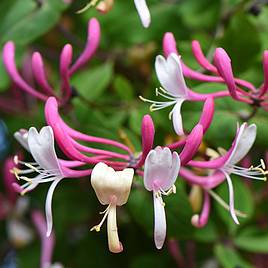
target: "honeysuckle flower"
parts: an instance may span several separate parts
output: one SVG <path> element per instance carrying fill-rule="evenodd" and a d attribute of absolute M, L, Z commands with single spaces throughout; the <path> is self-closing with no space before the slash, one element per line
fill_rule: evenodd
<path fill-rule="evenodd" d="M 184 135 L 182 119 L 181 112 L 181 107 L 184 101 L 188 100 L 191 101 L 205 101 L 209 100 L 204 107 L 204 112 L 209 114 L 208 118 L 205 113 L 202 119 L 202 123 L 206 123 L 207 127 L 203 127 L 205 132 L 211 122 L 214 112 L 214 108 L 213 95 L 201 96 L 198 94 L 193 92 L 189 89 L 187 87 L 184 79 L 180 57 L 176 53 L 172 53 L 168 55 L 167 59 L 160 55 L 156 57 L 155 66 L 157 77 L 160 82 L 162 87 L 156 90 L 156 94 L 163 97 L 167 99 L 167 101 L 156 101 L 147 99 L 140 96 L 141 100 L 151 103 L 150 110 L 153 111 L 159 110 L 170 106 L 174 106 L 169 115 L 170 119 L 172 118 L 173 126 L 176 134 L 180 135 Z"/>
<path fill-rule="evenodd" d="M 235 210 L 234 205 L 234 192 L 232 183 L 230 175 L 235 174 L 247 178 L 259 180 L 266 180 L 267 173 L 264 161 L 261 159 L 261 164 L 256 167 L 252 166 L 248 168 L 237 166 L 237 165 L 247 154 L 251 148 L 255 140 L 256 136 L 256 124 L 247 125 L 246 122 L 239 127 L 234 141 L 230 150 L 223 155 L 215 159 L 208 161 L 190 161 L 189 165 L 196 167 L 202 168 L 206 168 L 214 171 L 215 172 L 207 177 L 202 177 L 195 175 L 189 171 L 182 169 L 180 171 L 180 175 L 187 179 L 191 183 L 200 185 L 206 189 L 211 189 L 215 187 L 220 184 L 225 178 L 228 184 L 229 194 L 229 209 L 232 217 L 235 223 L 239 224 Z"/>
<path fill-rule="evenodd" d="M 150 24 L 151 20 L 150 12 L 146 3 L 146 0 L 134 0 L 135 5 L 140 18 L 142 23 L 145 28 L 148 28 Z"/>
<path fill-rule="evenodd" d="M 52 182 L 47 194 L 45 207 L 46 211 L 47 227 L 47 236 L 49 236 L 51 232 L 52 228 L 52 197 L 55 189 L 58 183 L 66 176 L 62 170 L 59 160 L 57 157 L 54 146 L 54 137 L 53 132 L 51 127 L 47 126 L 41 129 L 40 133 L 33 127 L 29 129 L 27 137 L 29 150 L 33 157 L 36 162 L 32 163 L 29 163 L 21 161 L 15 156 L 15 164 L 21 164 L 27 167 L 27 169 L 21 170 L 17 168 L 13 168 L 13 173 L 20 179 L 27 182 L 21 186 L 17 187 L 21 194 L 31 191 L 41 183 L 48 182 Z M 35 177 L 31 178 L 24 176 L 32 173 L 38 173 Z"/>
<path fill-rule="evenodd" d="M 40 211 L 36 210 L 34 210 L 31 214 L 32 221 L 37 231 L 40 238 L 41 244 L 41 253 L 40 264 L 40 268 L 63 268 L 63 267 L 60 263 L 56 263 L 52 264 L 52 257 L 55 244 L 55 235 L 53 231 L 49 237 L 46 236 L 46 223 L 45 219 L 43 215 Z"/>
<path fill-rule="evenodd" d="M 79 69 L 87 63 L 95 52 L 99 44 L 100 38 L 100 26 L 96 18 L 92 18 L 88 24 L 88 36 L 86 45 L 83 51 L 72 65 L 72 46 L 69 44 L 65 45 L 61 52 L 60 61 L 61 95 L 59 96 L 50 84 L 49 84 L 44 66 L 43 58 L 39 52 L 34 52 L 32 56 L 31 65 L 34 80 L 39 89 L 32 86 L 19 72 L 16 66 L 15 59 L 15 46 L 14 42 L 10 41 L 5 44 L 3 50 L 3 59 L 4 65 L 10 77 L 16 86 L 23 91 L 36 98 L 45 101 L 51 96 L 57 97 L 61 106 L 67 104 L 72 95 L 72 89 L 70 83 L 71 76 Z M 1 99 L 0 101 L 0 107 L 1 105 Z"/>
<path fill-rule="evenodd" d="M 112 168 L 101 162 L 93 168 L 91 176 L 91 184 L 96 194 L 98 199 L 102 205 L 108 205 L 104 212 L 104 216 L 100 223 L 92 228 L 91 231 L 94 230 L 99 231 L 106 218 L 107 218 L 107 228 L 108 242 L 109 250 L 114 253 L 122 252 L 123 248 L 122 244 L 119 240 L 117 228 L 116 211 L 116 207 L 124 205 L 127 202 L 131 187 L 134 174 L 134 170 L 131 168 L 127 168 L 121 171 L 116 171 Z"/>
<path fill-rule="evenodd" d="M 166 60 L 163 56 L 160 55 L 156 57 L 155 66 L 157 76 L 162 86 L 159 90 L 156 90 L 156 95 L 159 95 L 169 100 L 164 102 L 150 100 L 140 97 L 144 101 L 152 103 L 149 110 L 154 111 L 165 108 L 169 106 L 175 106 L 170 113 L 170 117 L 172 117 L 173 126 L 175 131 L 178 135 L 183 135 L 182 119 L 181 114 L 181 106 L 184 101 L 188 98 L 188 91 L 183 75 L 179 57 L 175 53 L 171 53 Z"/>
<path fill-rule="evenodd" d="M 216 48 L 214 55 L 214 64 L 209 61 L 205 56 L 198 41 L 194 40 L 192 43 L 192 52 L 198 64 L 205 70 L 213 74 L 209 75 L 193 70 L 181 61 L 183 75 L 190 79 L 204 82 L 208 82 L 226 84 L 228 91 L 220 91 L 214 93 L 214 97 L 230 96 L 234 99 L 251 105 L 256 108 L 261 107 L 267 111 L 268 107 L 268 52 L 266 49 L 263 54 L 263 64 L 264 82 L 258 87 L 256 87 L 250 82 L 234 77 L 230 58 L 223 48 Z M 179 55 L 176 46 L 176 42 L 172 33 L 165 33 L 163 40 L 163 49 L 166 57 L 172 53 Z M 195 97 L 205 97 L 205 93 Z"/>
<path fill-rule="evenodd" d="M 166 226 L 165 205 L 162 199 L 162 194 L 167 195 L 175 191 L 174 184 L 177 178 L 179 172 L 180 166 L 180 159 L 177 153 L 175 152 L 172 153 L 169 148 L 166 147 L 162 149 L 161 147 L 156 147 L 156 149 L 150 151 L 146 158 L 144 166 L 144 186 L 148 191 L 152 191 L 153 195 L 154 205 L 154 237 L 155 245 L 157 249 L 161 249 L 165 240 L 166 234 Z"/>

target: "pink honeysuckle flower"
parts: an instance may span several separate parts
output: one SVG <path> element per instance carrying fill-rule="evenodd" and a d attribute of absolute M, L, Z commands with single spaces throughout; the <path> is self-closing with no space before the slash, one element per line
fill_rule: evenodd
<path fill-rule="evenodd" d="M 99 232 L 101 227 L 107 217 L 107 228 L 108 242 L 109 250 L 114 253 L 118 253 L 123 251 L 123 247 L 121 242 L 119 240 L 117 228 L 116 213 L 116 207 L 124 205 L 127 202 L 131 187 L 134 174 L 134 169 L 130 168 L 127 168 L 121 171 L 116 171 L 112 168 L 103 163 L 100 162 L 93 168 L 91 176 L 91 184 L 96 194 L 98 199 L 102 205 L 109 205 L 104 212 L 104 216 L 100 223 L 92 228 L 91 231 L 95 230 Z"/>
<path fill-rule="evenodd" d="M 91 173 L 91 170 L 72 170 L 71 168 L 83 165 L 83 163 L 76 161 L 71 161 L 61 160 L 57 157 L 54 146 L 54 136 L 52 128 L 49 125 L 41 129 L 40 133 L 33 127 L 29 129 L 28 134 L 23 134 L 27 139 L 28 146 L 26 146 L 36 162 L 29 163 L 18 160 L 17 155 L 14 159 L 16 164 L 21 164 L 27 167 L 27 169 L 21 170 L 17 168 L 13 168 L 12 171 L 18 178 L 27 182 L 21 186 L 16 183 L 12 183 L 15 190 L 23 195 L 37 187 L 41 183 L 52 182 L 47 194 L 45 207 L 47 223 L 47 236 L 49 236 L 51 232 L 53 223 L 52 214 L 52 199 L 54 191 L 57 185 L 63 178 L 70 177 L 82 177 Z M 36 177 L 30 178 L 24 175 L 26 174 L 37 173 Z M 25 139 L 23 139 L 23 143 L 25 146 L 26 142 Z"/>
<path fill-rule="evenodd" d="M 130 149 L 125 145 L 119 142 L 109 139 L 92 136 L 82 133 L 72 128 L 66 124 L 60 116 L 58 112 L 58 104 L 55 98 L 52 97 L 47 100 L 45 108 L 45 115 L 47 123 L 51 126 L 53 130 L 58 144 L 62 151 L 70 158 L 74 160 L 81 161 L 85 163 L 94 165 L 101 161 L 101 160 L 108 165 L 118 170 L 125 168 L 130 165 L 131 157 L 132 153 Z M 81 144 L 81 141 L 86 142 L 98 144 L 103 144 L 118 148 L 126 153 L 118 153 L 106 150 L 93 148 L 93 147 L 86 146 Z M 91 156 L 86 155 L 85 153 L 90 153 Z"/>
<path fill-rule="evenodd" d="M 230 96 L 236 100 L 249 104 L 255 107 L 261 107 L 265 110 L 268 110 L 268 51 L 264 51 L 263 56 L 263 64 L 264 80 L 263 84 L 258 87 L 256 87 L 250 82 L 234 77 L 232 69 L 231 60 L 226 52 L 223 48 L 216 48 L 214 55 L 214 64 L 211 63 L 205 56 L 198 41 L 194 40 L 192 43 L 192 48 L 193 54 L 198 64 L 206 71 L 213 74 L 208 75 L 198 71 L 193 70 L 181 61 L 183 75 L 190 79 L 205 82 L 209 82 L 225 84 L 227 85 L 228 93 L 223 91 L 215 92 L 214 97 L 221 95 Z M 176 42 L 172 33 L 165 33 L 163 40 L 163 49 L 166 57 L 172 53 L 179 55 L 176 46 Z M 203 97 L 207 94 L 199 94 L 195 97 Z"/>
<path fill-rule="evenodd" d="M 256 125 L 252 124 L 248 126 L 246 122 L 239 127 L 234 141 L 229 151 L 222 156 L 212 160 L 208 161 L 195 161 L 193 160 L 188 163 L 190 166 L 202 168 L 206 168 L 214 171 L 215 172 L 207 177 L 202 177 L 195 175 L 189 171 L 185 169 L 180 169 L 180 175 L 191 183 L 200 185 L 206 189 L 211 189 L 222 183 L 223 180 L 226 179 L 228 185 L 229 193 L 229 206 L 231 215 L 235 223 L 239 224 L 234 207 L 234 192 L 232 183 L 230 175 L 235 174 L 247 178 L 259 180 L 266 180 L 267 171 L 265 171 L 265 165 L 263 160 L 259 166 L 247 168 L 238 166 L 237 165 L 247 154 L 251 148 L 255 140 L 256 136 Z"/>
<path fill-rule="evenodd" d="M 34 97 L 43 101 L 45 101 L 51 96 L 56 97 L 61 105 L 65 105 L 68 102 L 72 95 L 72 91 L 70 83 L 70 78 L 74 73 L 88 62 L 95 52 L 99 44 L 100 38 L 100 26 L 96 18 L 92 18 L 88 24 L 88 36 L 86 45 L 82 53 L 72 65 L 72 46 L 68 44 L 63 47 L 60 57 L 60 67 L 61 89 L 61 93 L 60 97 L 49 83 L 46 74 L 42 57 L 39 52 L 33 52 L 31 65 L 34 79 L 39 87 L 39 90 L 35 88 L 23 78 L 17 69 L 15 61 L 15 45 L 11 40 L 4 45 L 3 52 L 3 59 L 4 65 L 10 77 L 16 86 L 25 92 Z M 1 99 L 0 101 L 0 107 L 1 105 Z"/>
<path fill-rule="evenodd" d="M 159 95 L 167 99 L 167 101 L 155 101 L 140 97 L 143 101 L 151 103 L 150 110 L 153 111 L 159 110 L 170 106 L 174 106 L 169 116 L 172 118 L 173 125 L 175 132 L 179 135 L 184 135 L 182 120 L 181 111 L 181 107 L 184 101 L 205 101 L 208 99 L 212 99 L 214 96 L 213 94 L 209 94 L 204 96 L 193 92 L 187 88 L 183 75 L 181 61 L 179 56 L 174 53 L 170 53 L 166 59 L 162 56 L 156 56 L 155 67 L 157 76 L 162 86 L 163 87 L 156 90 L 156 95 Z M 211 108 L 210 109 L 214 111 L 213 103 L 210 103 Z"/>
<path fill-rule="evenodd" d="M 53 231 L 49 237 L 46 236 L 46 223 L 45 219 L 43 215 L 40 211 L 36 210 L 34 210 L 31 214 L 32 221 L 37 231 L 40 238 L 41 244 L 41 253 L 40 264 L 40 268 L 63 268 L 63 267 L 60 263 L 56 263 L 52 264 L 52 257 L 55 244 L 55 235 Z"/>
<path fill-rule="evenodd" d="M 174 184 L 177 178 L 179 172 L 180 166 L 180 159 L 177 153 L 175 152 L 172 153 L 169 148 L 166 147 L 162 149 L 161 147 L 156 147 L 156 149 L 150 151 L 146 158 L 144 166 L 144 184 L 146 189 L 153 192 L 154 208 L 154 237 L 155 245 L 157 249 L 161 249 L 164 243 L 166 235 L 166 219 L 165 212 L 164 203 L 162 199 L 162 194 L 167 195 L 170 193 L 175 192 L 174 188 Z"/>
<path fill-rule="evenodd" d="M 135 5 L 141 21 L 144 27 L 147 28 L 148 28 L 151 22 L 151 19 L 150 12 L 146 3 L 146 0 L 134 0 Z"/>

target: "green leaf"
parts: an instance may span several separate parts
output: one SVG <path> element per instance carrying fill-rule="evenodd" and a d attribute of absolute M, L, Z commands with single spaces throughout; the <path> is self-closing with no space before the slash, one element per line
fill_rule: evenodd
<path fill-rule="evenodd" d="M 101 95 L 105 90 L 108 86 L 111 81 L 113 73 L 113 64 L 110 62 L 104 64 L 94 68 L 90 68 L 90 69 L 83 72 L 76 73 L 73 78 L 72 80 L 72 84 L 76 89 L 80 95 L 84 98 L 89 101 L 91 101 L 95 100 L 101 96 Z"/>
<path fill-rule="evenodd" d="M 221 245 L 217 244 L 214 249 L 214 253 L 219 261 L 223 268 L 232 268 L 239 267 L 248 268 L 252 267 L 251 265 L 244 260 L 242 258 L 235 250 L 235 249 L 225 246 Z"/>
<path fill-rule="evenodd" d="M 247 16 L 240 14 L 233 17 L 219 45 L 223 47 L 229 55 L 232 61 L 232 65 L 235 72 L 241 72 L 246 70 L 250 68 L 251 64 L 256 58 L 260 52 L 261 46 L 259 32 L 256 26 L 249 20 Z"/>
<path fill-rule="evenodd" d="M 145 231 L 148 235 L 149 236 L 153 237 L 153 221 L 154 217 L 153 208 L 153 203 L 152 194 L 145 190 L 143 185 L 141 181 L 139 181 L 138 184 L 140 188 L 134 188 L 132 189 L 130 194 L 129 199 L 126 205 L 132 216 L 132 220 L 137 222 Z"/>
<path fill-rule="evenodd" d="M 119 97 L 123 100 L 127 100 L 129 101 L 133 99 L 134 91 L 134 90 L 130 82 L 124 77 L 120 75 L 116 75 L 118 76 L 115 76 L 114 83 L 113 85 L 116 92 Z"/>
<path fill-rule="evenodd" d="M 191 223 L 192 211 L 189 201 L 183 186 L 182 182 L 178 180 L 176 184 L 177 189 L 176 193 L 169 196 L 162 198 L 165 203 L 165 207 L 167 219 L 167 231 L 168 237 L 174 237 L 177 239 L 186 239 L 191 238 L 194 232 L 194 228 Z"/>
<path fill-rule="evenodd" d="M 238 235 L 234 240 L 235 245 L 239 248 L 250 252 L 259 253 L 267 253 L 268 251 L 268 238 L 267 231 L 261 231 L 256 228 L 258 227 L 248 227 L 240 233 Z"/>
<path fill-rule="evenodd" d="M 2 21 L 1 27 L 0 29 L 1 43 L 12 40 L 18 45 L 24 45 L 32 41 L 41 35 L 45 33 L 52 27 L 56 24 L 60 17 L 61 13 L 68 5 L 64 4 L 63 0 L 50 0 L 44 1 L 40 8 L 34 0 L 17 0 L 9 9 L 6 15 Z"/>
<path fill-rule="evenodd" d="M 203 228 L 196 228 L 194 231 L 194 236 L 197 241 L 204 242 L 213 242 L 217 240 L 218 238 L 218 236 L 216 226 L 215 224 L 210 218 L 208 222 Z"/>

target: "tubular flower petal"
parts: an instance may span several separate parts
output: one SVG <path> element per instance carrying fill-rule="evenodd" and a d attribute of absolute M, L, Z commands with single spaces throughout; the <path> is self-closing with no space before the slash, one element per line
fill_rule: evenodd
<path fill-rule="evenodd" d="M 153 192 L 154 208 L 154 238 L 155 244 L 157 249 L 161 249 L 164 243 L 166 235 L 166 219 L 164 205 L 165 205 L 162 199 L 162 194 L 167 195 L 173 192 L 175 193 L 175 186 L 174 184 L 177 178 L 179 172 L 180 166 L 180 158 L 176 152 L 171 153 L 170 149 L 166 147 L 162 149 L 161 147 L 156 147 L 156 149 L 150 151 L 146 158 L 144 168 L 144 184 L 146 189 Z"/>
<path fill-rule="evenodd" d="M 112 168 L 101 162 L 93 168 L 91 176 L 91 184 L 96 194 L 98 199 L 102 205 L 108 205 L 107 209 L 103 212 L 104 216 L 101 222 L 97 225 L 92 228 L 91 231 L 94 230 L 99 231 L 106 218 L 107 218 L 107 228 L 108 242 L 109 250 L 114 253 L 122 252 L 123 248 L 122 244 L 119 240 L 117 229 L 116 214 L 116 206 L 122 206 L 127 202 L 131 187 L 134 174 L 134 170 L 131 168 L 127 168 L 121 171 L 116 171 Z"/>

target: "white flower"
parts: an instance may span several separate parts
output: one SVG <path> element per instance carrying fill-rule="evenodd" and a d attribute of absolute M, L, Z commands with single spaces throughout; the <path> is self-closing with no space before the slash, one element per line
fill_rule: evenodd
<path fill-rule="evenodd" d="M 180 159 L 177 153 L 175 152 L 172 153 L 169 148 L 156 147 L 156 149 L 150 151 L 146 158 L 144 166 L 144 185 L 147 190 L 153 192 L 154 208 L 154 238 L 155 244 L 157 249 L 161 249 L 164 243 L 166 235 L 166 226 L 165 205 L 162 199 L 162 194 L 167 195 L 173 192 L 175 193 L 176 189 L 174 184 L 178 176 L 179 171 L 180 167 Z"/>
<path fill-rule="evenodd" d="M 49 236 L 51 232 L 52 228 L 52 197 L 55 189 L 60 180 L 66 176 L 62 172 L 60 164 L 55 151 L 54 144 L 54 136 L 52 128 L 50 126 L 46 126 L 41 129 L 40 133 L 33 127 L 29 128 L 28 135 L 26 132 L 17 134 L 14 136 L 23 144 L 25 148 L 29 150 L 33 157 L 36 162 L 30 163 L 24 162 L 19 160 L 15 156 L 15 164 L 22 164 L 27 167 L 27 169 L 21 170 L 17 168 L 14 168 L 13 171 L 17 178 L 27 182 L 21 186 L 22 190 L 21 193 L 22 195 L 32 190 L 40 183 L 48 182 L 52 182 L 47 194 L 45 208 L 46 212 L 47 228 L 47 236 Z M 31 178 L 24 176 L 27 174 L 35 173 L 34 172 L 38 174 L 35 177 Z"/>
<path fill-rule="evenodd" d="M 102 205 L 108 205 L 107 209 L 103 212 L 104 216 L 100 223 L 92 228 L 91 231 L 94 230 L 99 231 L 107 216 L 107 229 L 109 250 L 114 253 L 122 252 L 123 248 L 118 236 L 116 217 L 116 206 L 121 206 L 127 202 L 130 191 L 133 178 L 134 174 L 134 170 L 131 168 L 127 168 L 122 171 L 116 171 L 112 168 L 103 163 L 99 163 L 92 169 L 91 182 L 92 186 L 96 193 L 97 197 Z"/>
<path fill-rule="evenodd" d="M 173 126 L 175 131 L 178 135 L 184 135 L 183 129 L 181 113 L 181 107 L 183 102 L 188 99 L 187 87 L 183 75 L 182 68 L 179 56 L 174 53 L 171 53 L 166 60 L 161 54 L 156 57 L 155 66 L 157 76 L 162 86 L 162 88 L 156 90 L 156 95 L 159 95 L 169 100 L 164 102 L 151 100 L 140 97 L 143 101 L 151 103 L 150 110 L 154 111 L 158 110 L 175 105 L 170 113 L 170 117 L 172 117 Z"/>
<path fill-rule="evenodd" d="M 148 28 L 150 24 L 151 20 L 151 18 L 149 10 L 145 0 L 134 0 L 135 5 L 138 13 L 140 17 L 142 23 L 145 28 Z"/>
<path fill-rule="evenodd" d="M 236 224 L 239 224 L 235 211 L 234 206 L 234 192 L 230 174 L 235 174 L 244 177 L 259 180 L 266 180 L 267 171 L 265 171 L 265 165 L 263 160 L 261 160 L 261 164 L 259 166 L 255 167 L 246 168 L 235 165 L 242 160 L 246 156 L 253 145 L 255 141 L 256 137 L 256 125 L 252 124 L 248 126 L 245 122 L 238 130 L 234 143 L 231 150 L 229 151 L 230 155 L 227 159 L 224 164 L 220 169 L 224 174 L 226 178 L 228 184 L 229 192 L 229 200 L 230 212 L 233 219 Z"/>

